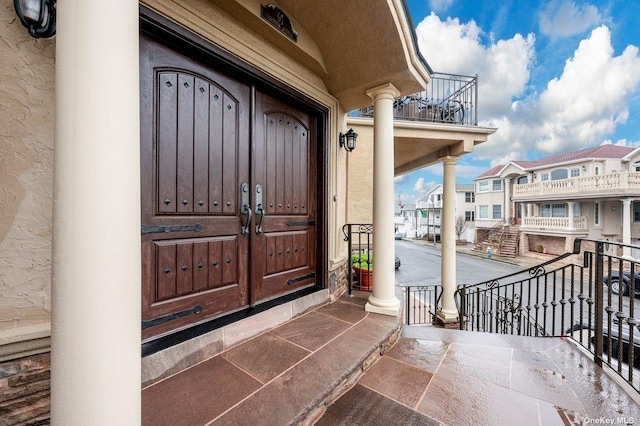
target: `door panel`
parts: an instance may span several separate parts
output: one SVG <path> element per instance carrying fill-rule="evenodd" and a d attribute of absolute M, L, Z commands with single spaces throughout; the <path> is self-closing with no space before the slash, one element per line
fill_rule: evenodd
<path fill-rule="evenodd" d="M 240 234 L 243 218 L 240 212 L 240 184 L 249 180 L 250 87 L 159 44 L 141 35 L 141 127 L 142 243 L 143 265 L 142 289 L 143 303 L 143 339 L 169 332 L 248 305 L 248 259 L 249 238 Z M 162 320 L 187 310 L 195 312 L 166 321 Z"/>
<path fill-rule="evenodd" d="M 252 263 L 252 303 L 263 300 L 315 283 L 316 264 L 315 259 L 316 238 L 315 233 L 316 184 L 315 165 L 315 120 L 304 112 L 263 93 L 256 92 L 255 135 L 253 143 L 252 182 L 262 187 L 262 205 L 264 212 L 261 232 L 252 232 L 252 257 L 263 260 Z M 256 220 L 261 221 L 258 214 Z"/>
<path fill-rule="evenodd" d="M 210 64 L 205 65 L 141 34 L 141 118 L 142 264 L 143 339 L 151 339 L 285 294 L 316 283 L 317 135 L 317 119 L 303 110 L 266 94 L 221 72 Z M 249 211 L 243 207 L 245 201 L 252 211 L 254 220 L 248 227 Z"/>

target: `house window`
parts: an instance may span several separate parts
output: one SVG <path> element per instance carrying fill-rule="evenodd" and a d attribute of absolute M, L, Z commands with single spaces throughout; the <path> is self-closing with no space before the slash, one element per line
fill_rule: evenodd
<path fill-rule="evenodd" d="M 640 202 L 633 202 L 633 221 L 636 222 L 640 222 Z"/>
<path fill-rule="evenodd" d="M 492 214 L 492 218 L 495 219 L 500 219 L 502 218 L 501 209 L 502 206 L 500 205 L 493 205 Z"/>
<path fill-rule="evenodd" d="M 465 192 L 465 202 L 469 203 L 474 202 L 475 202 L 475 197 L 473 192 Z"/>
<path fill-rule="evenodd" d="M 579 203 L 574 203 L 573 206 L 573 217 L 576 218 L 580 217 L 581 215 L 581 204 Z"/>
<path fill-rule="evenodd" d="M 441 201 L 442 199 L 442 194 L 437 194 L 437 201 Z"/>
<path fill-rule="evenodd" d="M 595 226 L 599 226 L 600 224 L 600 204 L 599 202 L 595 202 L 594 205 L 594 224 Z"/>
<path fill-rule="evenodd" d="M 478 208 L 478 217 L 481 219 L 488 219 L 488 205 L 480 205 Z"/>
<path fill-rule="evenodd" d="M 465 211 L 465 221 L 470 222 L 475 220 L 475 212 L 473 211 Z"/>
<path fill-rule="evenodd" d="M 551 172 L 551 180 L 556 180 L 567 179 L 568 175 L 567 169 L 556 169 Z"/>
<path fill-rule="evenodd" d="M 567 217 L 567 204 L 542 204 L 541 207 L 541 217 Z"/>
<path fill-rule="evenodd" d="M 595 167 L 594 165 L 594 174 L 596 175 L 600 175 L 600 166 L 596 165 Z"/>
<path fill-rule="evenodd" d="M 528 176 L 521 176 L 517 178 L 517 184 L 527 184 L 528 182 Z"/>
<path fill-rule="evenodd" d="M 540 175 L 541 181 L 548 181 L 549 179 L 549 173 L 545 172 L 546 173 L 541 173 Z"/>
<path fill-rule="evenodd" d="M 572 168 L 570 171 L 570 177 L 579 177 L 580 175 L 580 169 L 578 168 Z"/>
<path fill-rule="evenodd" d="M 494 191 L 501 191 L 502 189 L 502 181 L 500 180 L 493 180 L 492 185 L 493 192 Z"/>
<path fill-rule="evenodd" d="M 482 182 L 478 182 L 478 192 L 484 192 L 488 191 L 488 181 L 480 181 Z"/>

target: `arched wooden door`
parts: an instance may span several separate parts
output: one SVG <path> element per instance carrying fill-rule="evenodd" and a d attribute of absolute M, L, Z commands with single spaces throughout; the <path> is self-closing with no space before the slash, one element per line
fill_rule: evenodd
<path fill-rule="evenodd" d="M 143 339 L 149 339 L 203 322 L 315 283 L 316 275 L 316 153 L 315 120 L 303 111 L 255 89 L 251 82 L 242 81 L 166 46 L 142 34 L 140 51 L 141 99 L 142 271 Z"/>

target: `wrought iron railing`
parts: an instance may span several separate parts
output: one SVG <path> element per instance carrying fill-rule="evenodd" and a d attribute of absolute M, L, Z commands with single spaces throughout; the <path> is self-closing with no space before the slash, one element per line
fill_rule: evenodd
<path fill-rule="evenodd" d="M 352 294 L 353 289 L 365 291 L 372 291 L 372 285 L 363 285 L 364 280 L 362 275 L 367 272 L 358 271 L 356 274 L 351 267 L 351 260 L 353 256 L 360 256 L 364 254 L 369 255 L 373 253 L 373 224 L 345 224 L 342 229 L 344 240 L 348 242 L 349 264 L 347 272 L 348 290 L 348 294 Z"/>
<path fill-rule="evenodd" d="M 488 281 L 470 285 L 460 285 L 455 293 L 461 329 L 466 330 L 539 337 L 558 336 L 568 336 L 591 353 L 596 363 L 601 366 L 605 364 L 615 371 L 635 389 L 640 392 L 640 320 L 639 304 L 635 302 L 635 293 L 640 294 L 640 269 L 636 260 L 631 255 L 640 247 L 593 240 L 576 240 L 573 251 L 531 268 Z"/>
<path fill-rule="evenodd" d="M 441 307 L 442 289 L 442 285 L 408 285 L 403 287 L 405 294 L 405 321 L 407 325 L 424 324 L 430 324 L 435 322 L 435 316 L 437 312 Z"/>
<path fill-rule="evenodd" d="M 395 119 L 474 126 L 478 124 L 477 115 L 478 101 L 478 88 L 477 84 L 478 76 L 469 76 L 441 73 L 434 73 L 430 83 L 424 91 L 399 98 L 394 102 L 393 109 Z M 358 116 L 373 117 L 373 106 L 350 112 L 350 116 Z"/>

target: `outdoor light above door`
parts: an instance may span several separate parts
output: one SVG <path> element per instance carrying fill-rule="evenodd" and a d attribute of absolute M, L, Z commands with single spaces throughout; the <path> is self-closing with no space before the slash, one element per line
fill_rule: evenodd
<path fill-rule="evenodd" d="M 355 148 L 356 144 L 356 140 L 358 135 L 351 127 L 346 133 L 340 133 L 339 138 L 340 147 L 344 147 L 347 152 L 352 152 Z"/>
<path fill-rule="evenodd" d="M 24 27 L 28 29 L 31 36 L 35 38 L 49 38 L 54 36 L 56 31 L 56 0 L 14 0 L 14 6 L 18 17 Z"/>

